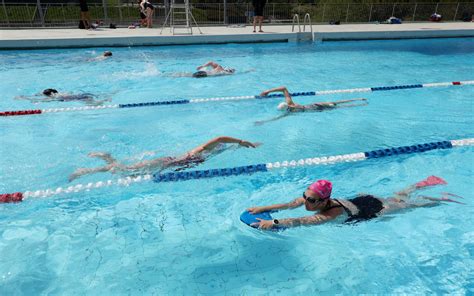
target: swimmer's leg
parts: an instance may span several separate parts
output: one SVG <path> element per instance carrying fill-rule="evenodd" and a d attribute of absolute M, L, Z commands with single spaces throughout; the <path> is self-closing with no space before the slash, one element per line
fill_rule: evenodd
<path fill-rule="evenodd" d="M 110 153 L 102 152 L 92 152 L 87 155 L 90 157 L 94 157 L 99 158 L 103 160 L 108 164 L 116 164 L 117 162 L 117 160 L 116 159 L 112 157 Z"/>
<path fill-rule="evenodd" d="M 339 104 L 343 104 L 351 102 L 360 101 L 367 101 L 367 99 L 365 98 L 354 98 L 356 99 L 341 100 L 332 102 L 332 103 L 337 105 Z"/>
<path fill-rule="evenodd" d="M 350 104 L 338 106 L 335 107 L 339 108 L 346 108 L 353 107 L 366 106 L 369 104 L 367 103 L 362 103 L 358 104 Z"/>
<path fill-rule="evenodd" d="M 462 204 L 466 204 L 447 197 L 448 194 L 444 192 L 441 198 L 432 197 L 428 196 L 418 196 L 426 201 L 407 201 L 403 199 L 398 198 L 394 198 L 380 199 L 383 203 L 384 208 L 381 212 L 381 214 L 391 213 L 394 212 L 409 209 L 425 207 L 432 207 L 440 205 L 444 202 L 448 202 Z M 448 196 L 453 196 L 460 197 L 460 196 L 450 194 Z"/>
<path fill-rule="evenodd" d="M 432 201 L 430 202 L 435 202 L 439 203 L 444 202 L 451 202 L 461 204 L 466 204 L 449 198 L 444 194 L 443 195 L 441 198 L 437 198 L 426 196 L 421 196 L 419 197 L 428 200 Z"/>
<path fill-rule="evenodd" d="M 441 204 L 440 201 L 435 200 L 423 202 L 409 202 L 402 199 L 396 198 L 389 198 L 385 199 L 381 199 L 383 203 L 384 208 L 383 209 L 380 213 L 380 215 L 389 214 L 405 210 L 417 208 L 422 207 L 431 207 L 436 206 Z"/>
<path fill-rule="evenodd" d="M 368 105 L 367 99 L 365 98 L 355 98 L 357 99 L 341 100 L 329 103 L 330 105 L 331 103 L 331 107 L 341 108 L 356 107 L 360 106 L 364 106 Z M 364 103 L 348 104 L 346 103 L 354 102 L 358 102 L 361 101 Z"/>
<path fill-rule="evenodd" d="M 422 181 L 418 182 L 415 184 L 409 186 L 400 191 L 395 193 L 395 197 L 403 200 L 407 200 L 410 198 L 411 194 L 428 186 L 443 185 L 447 184 L 447 182 L 441 178 L 439 177 L 433 176 L 429 176 L 429 177 Z"/>
<path fill-rule="evenodd" d="M 91 97 L 84 100 L 82 101 L 88 106 L 99 106 L 103 104 L 104 102 L 109 101 L 110 101 L 110 99 L 100 100 L 95 100 L 95 99 Z"/>
<path fill-rule="evenodd" d="M 90 104 L 90 105 L 97 106 L 103 105 L 106 102 L 110 102 L 111 100 L 111 98 L 106 98 L 108 99 L 98 100 L 92 100 Z"/>
<path fill-rule="evenodd" d="M 111 171 L 115 166 L 112 164 L 110 164 L 105 166 L 94 168 L 80 168 L 78 169 L 68 177 L 69 182 L 70 182 L 82 176 L 99 172 L 106 172 Z"/>

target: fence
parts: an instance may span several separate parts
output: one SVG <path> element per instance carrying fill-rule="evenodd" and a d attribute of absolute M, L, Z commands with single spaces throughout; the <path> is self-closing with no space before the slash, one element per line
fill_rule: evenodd
<path fill-rule="evenodd" d="M 458 2 L 456 3 L 405 3 L 383 4 L 362 4 L 358 3 L 340 4 L 290 4 L 268 3 L 265 7 L 264 14 L 267 22 L 276 24 L 290 22 L 295 13 L 303 15 L 309 13 L 314 23 L 326 23 L 332 21 L 339 21 L 343 23 L 358 23 L 383 21 L 391 16 L 395 16 L 409 22 L 427 21 L 432 13 L 436 12 L 442 15 L 444 21 L 458 21 L 470 19 L 474 13 L 474 2 Z M 40 4 L 8 3 L 3 2 L 0 11 L 0 27 L 64 27 L 77 26 L 79 18 L 79 6 L 75 4 L 39 3 Z M 230 3 L 225 5 L 221 3 L 193 3 L 192 12 L 197 22 L 201 25 L 221 25 L 249 23 L 253 15 L 253 6 L 248 3 Z M 104 1 L 105 5 L 95 4 L 89 4 L 89 9 L 92 20 L 101 20 L 107 23 L 113 23 L 119 25 L 127 25 L 139 21 L 138 4 L 127 4 L 110 6 Z M 167 8 L 163 5 L 155 5 L 154 20 L 157 25 L 163 22 L 167 13 Z"/>

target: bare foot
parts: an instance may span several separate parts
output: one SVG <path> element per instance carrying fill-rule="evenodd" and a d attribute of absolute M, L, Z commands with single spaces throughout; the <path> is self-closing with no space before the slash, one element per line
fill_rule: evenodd
<path fill-rule="evenodd" d="M 263 30 L 259 30 L 259 32 L 263 33 L 264 31 Z"/>

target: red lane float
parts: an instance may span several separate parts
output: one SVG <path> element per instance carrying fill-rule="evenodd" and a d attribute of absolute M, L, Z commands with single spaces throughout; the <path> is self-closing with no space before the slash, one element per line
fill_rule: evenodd
<path fill-rule="evenodd" d="M 0 194 L 0 203 L 12 203 L 21 202 L 23 199 L 23 193 L 21 192 L 16 192 L 14 193 Z"/>
<path fill-rule="evenodd" d="M 41 114 L 42 112 L 42 110 L 38 109 L 34 110 L 26 110 L 12 111 L 0 112 L 0 116 L 17 116 L 26 115 Z"/>

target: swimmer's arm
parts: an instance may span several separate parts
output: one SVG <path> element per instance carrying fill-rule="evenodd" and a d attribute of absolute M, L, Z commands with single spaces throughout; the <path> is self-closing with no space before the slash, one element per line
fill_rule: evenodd
<path fill-rule="evenodd" d="M 247 209 L 250 213 L 255 214 L 263 212 L 272 211 L 282 210 L 289 209 L 293 209 L 299 207 L 304 204 L 304 198 L 300 197 L 288 203 L 278 204 L 266 206 L 256 207 L 252 207 Z"/>
<path fill-rule="evenodd" d="M 285 86 L 280 86 L 282 87 L 279 87 L 267 90 L 261 93 L 260 96 L 265 96 L 273 92 L 281 92 L 283 93 L 285 97 L 285 101 L 288 105 L 289 106 L 294 106 L 296 105 L 293 101 L 291 96 L 289 92 Z"/>
<path fill-rule="evenodd" d="M 198 67 L 197 66 L 197 70 L 202 70 L 200 69 L 205 68 L 209 66 L 210 66 L 215 69 L 216 68 L 220 67 L 219 66 L 218 64 L 213 62 L 214 61 L 210 61 L 205 64 Z"/>
<path fill-rule="evenodd" d="M 250 147 L 254 148 L 258 147 L 256 143 L 252 143 L 247 141 L 236 138 L 224 136 L 222 136 L 213 139 L 206 143 L 191 151 L 190 153 L 192 154 L 199 153 L 206 150 L 208 151 L 212 150 L 217 147 L 220 143 L 235 143 L 248 148 Z"/>
<path fill-rule="evenodd" d="M 25 96 L 15 96 L 14 99 L 19 100 L 29 100 L 31 102 L 35 103 L 43 101 L 43 100 L 37 98 Z"/>
<path fill-rule="evenodd" d="M 273 118 L 265 120 L 259 121 L 257 121 L 253 124 L 258 125 L 263 125 L 265 123 L 275 121 L 285 117 L 289 115 L 290 114 L 289 112 L 285 112 L 285 113 Z"/>
<path fill-rule="evenodd" d="M 335 216 L 332 216 L 320 214 L 316 214 L 316 215 L 307 216 L 303 217 L 293 218 L 282 219 L 278 219 L 279 221 L 278 227 L 289 228 L 289 227 L 308 226 L 322 224 L 332 220 L 335 219 Z"/>
<path fill-rule="evenodd" d="M 256 219 L 260 222 L 252 223 L 251 226 L 258 226 L 259 229 L 269 229 L 288 228 L 302 226 L 309 226 L 322 224 L 334 219 L 336 216 L 331 216 L 320 214 L 309 216 L 296 218 L 278 219 L 278 224 L 274 224 L 274 220 L 266 220 L 258 218 Z"/>

